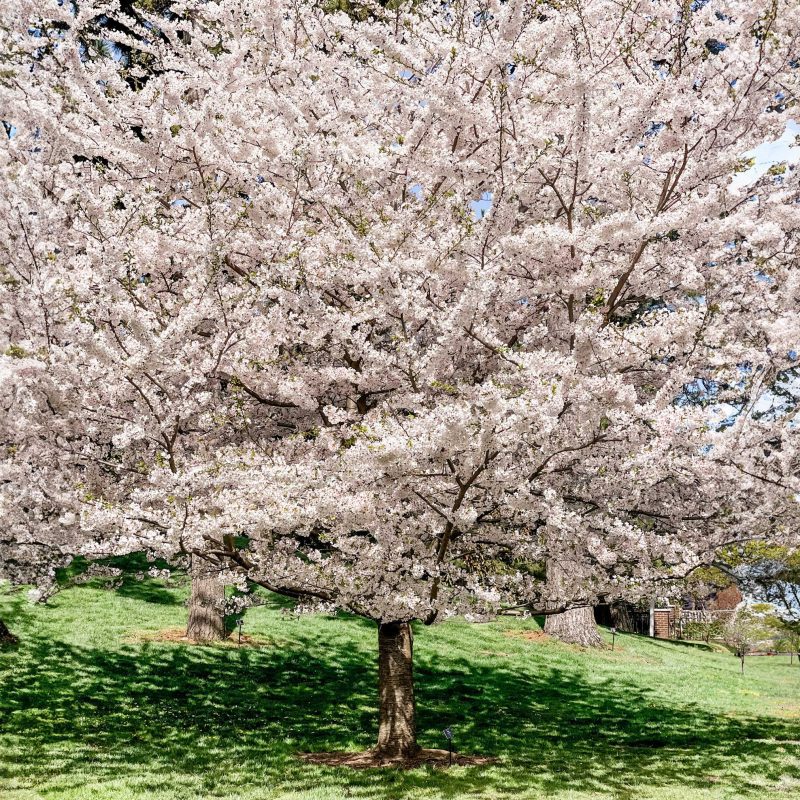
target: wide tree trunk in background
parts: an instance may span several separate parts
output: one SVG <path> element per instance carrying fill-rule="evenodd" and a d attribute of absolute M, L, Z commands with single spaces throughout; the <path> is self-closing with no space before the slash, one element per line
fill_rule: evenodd
<path fill-rule="evenodd" d="M 599 647 L 604 644 L 595 624 L 593 607 L 587 606 L 579 608 L 570 609 L 562 613 L 551 615 L 546 618 L 544 629 L 547 634 L 564 642 L 580 645 L 586 647 Z"/>
<path fill-rule="evenodd" d="M 0 645 L 7 644 L 16 644 L 18 640 L 8 629 L 4 622 L 0 619 Z"/>
<path fill-rule="evenodd" d="M 587 647 L 599 647 L 604 644 L 595 624 L 593 609 L 589 606 L 573 608 L 561 613 L 547 616 L 544 629 L 547 634 L 563 642 L 581 645 Z M 569 565 L 565 565 L 554 558 L 547 561 L 547 582 L 556 595 L 569 602 L 569 598 L 576 597 L 574 578 L 570 573 Z"/>
<path fill-rule="evenodd" d="M 224 585 L 220 583 L 212 568 L 199 558 L 193 556 L 190 570 L 191 580 L 191 593 L 188 608 L 189 613 L 186 637 L 195 642 L 220 641 L 227 637 L 222 610 L 224 599 Z"/>
<path fill-rule="evenodd" d="M 375 750 L 375 756 L 388 761 L 403 761 L 414 757 L 420 749 L 416 740 L 415 706 L 413 676 L 413 634 L 410 624 L 406 622 L 379 623 L 378 633 L 379 643 L 379 697 L 380 703 L 378 741 Z"/>

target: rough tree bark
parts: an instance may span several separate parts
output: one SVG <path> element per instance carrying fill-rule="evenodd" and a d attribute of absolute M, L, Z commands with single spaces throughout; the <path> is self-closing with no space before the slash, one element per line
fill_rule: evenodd
<path fill-rule="evenodd" d="M 406 622 L 379 623 L 378 633 L 379 643 L 379 695 L 380 703 L 378 739 L 374 754 L 384 761 L 404 761 L 414 757 L 420 750 L 416 740 L 415 707 L 413 676 L 413 634 L 410 624 Z"/>
<path fill-rule="evenodd" d="M 197 642 L 220 641 L 227 637 L 222 610 L 224 599 L 224 588 L 208 565 L 198 558 L 193 557 L 190 569 L 191 579 L 191 593 L 188 607 L 189 613 L 186 635 L 188 639 Z"/>
<path fill-rule="evenodd" d="M 5 624 L 1 619 L 0 622 L 0 645 L 7 644 L 16 644 L 18 641 L 16 637 L 11 633 Z"/>
<path fill-rule="evenodd" d="M 604 644 L 595 624 L 593 608 L 587 606 L 573 608 L 561 613 L 547 616 L 544 629 L 547 634 L 563 642 L 581 645 L 587 647 L 600 647 Z M 547 562 L 547 581 L 557 591 L 559 596 L 567 600 L 575 595 L 575 588 L 570 576 L 569 569 L 553 558 Z"/>
<path fill-rule="evenodd" d="M 544 630 L 547 634 L 564 642 L 580 645 L 586 647 L 599 647 L 603 645 L 603 641 L 597 629 L 594 618 L 594 613 L 591 606 L 571 609 L 561 613 L 552 615 L 546 618 Z"/>

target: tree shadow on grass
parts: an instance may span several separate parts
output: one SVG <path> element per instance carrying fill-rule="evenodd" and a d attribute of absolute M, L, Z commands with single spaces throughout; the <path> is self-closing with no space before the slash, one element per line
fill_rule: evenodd
<path fill-rule="evenodd" d="M 581 672 L 549 668 L 530 675 L 499 666 L 477 670 L 469 660 L 443 665 L 435 657 L 416 673 L 438 701 L 430 702 L 420 710 L 423 724 L 437 711 L 454 728 L 460 748 L 503 756 L 506 763 L 525 770 L 542 792 L 553 792 L 567 788 L 622 797 L 632 784 L 705 788 L 725 777 L 743 794 L 750 788 L 763 794 L 762 778 L 777 780 L 787 769 L 779 751 L 780 741 L 796 744 L 800 732 L 795 722 L 773 718 L 734 718 L 712 714 L 693 705 L 669 705 L 653 692 L 612 679 L 588 682 Z"/>
<path fill-rule="evenodd" d="M 183 601 L 175 592 L 166 588 L 161 580 L 153 579 L 149 577 L 137 578 L 135 576 L 126 574 L 115 590 L 119 595 L 131 599 L 162 605 L 181 605 Z"/>
<path fill-rule="evenodd" d="M 742 796 L 759 791 L 747 776 L 777 780 L 787 769 L 776 740 L 798 739 L 797 724 L 773 718 L 732 719 L 692 707 L 670 706 L 650 692 L 618 681 L 591 682 L 577 669 L 526 671 L 428 652 L 420 637 L 417 669 L 420 741 L 426 747 L 442 747 L 441 729 L 452 724 L 459 751 L 503 758 L 500 766 L 434 770 L 361 772 L 304 764 L 295 753 L 369 748 L 376 726 L 375 660 L 351 640 L 352 647 L 341 633 L 288 648 L 227 650 L 151 644 L 105 649 L 82 648 L 42 638 L 28 638 L 15 653 L 0 653 L 0 732 L 4 741 L 21 743 L 12 758 L 0 757 L 0 780 L 32 789 L 45 780 L 54 797 L 80 784 L 89 768 L 95 781 L 126 779 L 144 793 L 164 785 L 174 798 L 197 796 L 187 785 L 200 775 L 205 793 L 238 793 L 246 785 L 297 792 L 326 789 L 334 794 L 344 785 L 362 799 L 404 796 L 422 788 L 440 798 L 476 793 L 509 798 L 531 790 L 543 796 L 567 788 L 634 800 L 633 784 L 708 787 L 722 775 Z M 331 626 L 350 625 L 339 619 Z"/>
<path fill-rule="evenodd" d="M 179 585 L 189 581 L 181 570 L 173 571 L 172 588 L 168 588 L 160 578 L 154 578 L 147 574 L 150 569 L 170 569 L 170 565 L 162 559 L 149 560 L 145 552 L 135 552 L 129 554 L 92 561 L 83 557 L 75 557 L 68 566 L 56 570 L 57 583 L 64 589 L 80 585 L 85 585 L 94 588 L 114 590 L 121 596 L 131 599 L 163 605 L 176 605 L 181 602 L 174 590 Z M 97 567 L 101 569 L 105 567 L 120 571 L 118 580 L 114 575 L 94 575 L 89 571 Z"/>

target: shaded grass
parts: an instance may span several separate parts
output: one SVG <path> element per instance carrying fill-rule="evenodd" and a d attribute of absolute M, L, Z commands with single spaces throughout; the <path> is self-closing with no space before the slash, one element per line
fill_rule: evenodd
<path fill-rule="evenodd" d="M 452 726 L 458 751 L 501 758 L 499 765 L 435 769 L 359 771 L 307 764 L 296 753 L 369 748 L 376 733 L 376 628 L 358 619 L 322 616 L 293 617 L 281 598 L 248 612 L 244 631 L 262 641 L 260 648 L 192 647 L 180 643 L 137 641 L 138 635 L 184 624 L 184 591 L 146 580 L 139 591 L 113 592 L 82 586 L 59 593 L 48 606 L 30 607 L 16 594 L 0 595 L 0 615 L 20 638 L 19 647 L 0 651 L 0 796 L 5 800 L 116 798 L 263 800 L 267 798 L 559 798 L 563 800 L 713 800 L 740 798 L 800 798 L 800 669 L 779 658 L 750 659 L 743 679 L 736 659 L 725 653 L 617 634 L 617 651 L 587 652 L 546 640 L 525 638 L 519 634 L 536 627 L 532 621 L 504 620 L 483 626 L 456 622 L 416 630 L 416 666 L 420 743 L 426 747 L 443 747 L 442 728 Z"/>

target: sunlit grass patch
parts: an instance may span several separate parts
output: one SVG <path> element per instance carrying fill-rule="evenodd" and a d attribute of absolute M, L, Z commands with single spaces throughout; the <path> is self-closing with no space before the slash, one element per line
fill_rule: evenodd
<path fill-rule="evenodd" d="M 298 753 L 360 752 L 372 746 L 377 726 L 375 625 L 344 616 L 294 616 L 279 597 L 247 612 L 243 634 L 259 646 L 237 646 L 236 635 L 221 645 L 196 647 L 177 641 L 185 623 L 185 586 L 155 585 L 122 593 L 85 585 L 59 593 L 48 606 L 29 606 L 20 592 L 0 596 L 0 614 L 21 640 L 17 647 L 0 651 L 0 796 L 4 800 L 197 800 L 358 799 L 364 800 L 482 798 L 590 800 L 707 800 L 800 796 L 800 722 L 796 716 L 800 669 L 783 658 L 750 658 L 741 677 L 737 658 L 714 649 L 618 634 L 615 651 L 582 651 L 542 637 L 536 622 L 509 618 L 478 626 L 459 621 L 415 629 L 419 744 L 433 750 L 447 747 L 441 729 L 452 726 L 457 752 L 500 760 L 448 769 L 424 764 L 413 770 L 359 770 L 304 762 Z"/>

